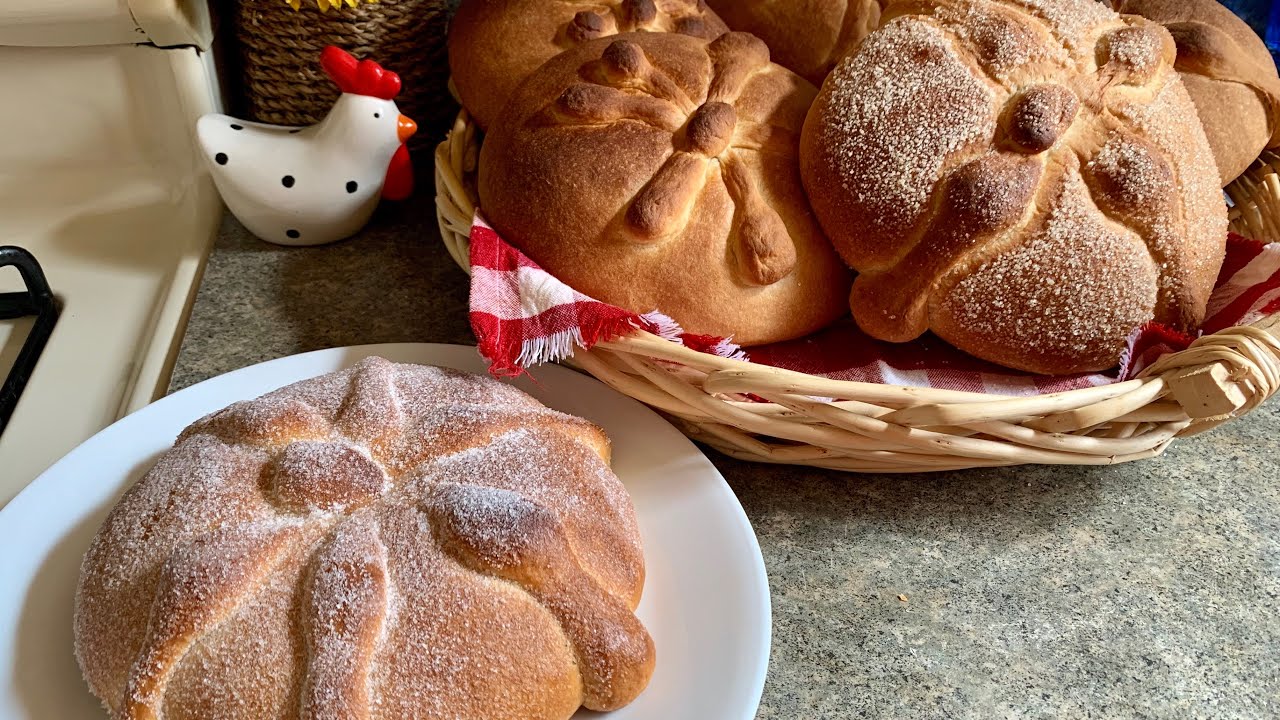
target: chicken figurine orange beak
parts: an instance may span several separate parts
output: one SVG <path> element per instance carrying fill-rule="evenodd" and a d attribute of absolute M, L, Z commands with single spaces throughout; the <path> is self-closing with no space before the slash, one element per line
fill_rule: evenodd
<path fill-rule="evenodd" d="M 397 131 L 398 137 L 401 142 L 405 142 L 415 134 L 417 130 L 417 124 L 411 119 L 404 114 L 400 114 L 397 123 Z"/>

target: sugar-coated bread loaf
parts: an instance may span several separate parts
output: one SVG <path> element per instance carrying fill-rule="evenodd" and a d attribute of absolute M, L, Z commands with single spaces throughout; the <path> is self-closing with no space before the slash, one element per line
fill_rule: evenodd
<path fill-rule="evenodd" d="M 1221 183 L 1224 187 L 1246 170 L 1265 148 L 1280 146 L 1280 80 L 1274 60 L 1262 39 L 1239 17 L 1215 0 L 1113 0 L 1117 11 L 1142 16 L 1162 24 L 1171 32 L 1178 49 L 1176 66 L 1197 109 L 1217 162 Z"/>
<path fill-rule="evenodd" d="M 816 223 L 800 182 L 797 159 L 799 134 L 816 89 L 802 78 L 770 61 L 767 46 L 749 33 L 728 33 L 711 42 L 673 33 L 631 33 L 587 42 L 552 59 L 526 80 L 486 136 L 479 162 L 479 193 L 484 214 L 497 230 L 544 268 L 580 292 L 636 312 L 663 311 L 694 333 L 729 336 L 746 345 L 800 337 L 824 326 L 842 314 L 850 277 Z"/>
<path fill-rule="evenodd" d="M 752 33 L 763 39 L 770 48 L 773 61 L 820 85 L 836 63 L 879 25 L 881 0 L 706 0 L 731 29 Z"/>
<path fill-rule="evenodd" d="M 486 377 L 371 358 L 350 369 L 295 384 L 248 402 L 240 402 L 194 423 L 111 511 L 84 558 L 75 604 L 75 648 L 87 683 L 115 720 L 234 718 L 336 718 L 370 720 L 566 720 L 580 707 L 605 710 L 625 705 L 646 686 L 654 665 L 654 643 L 633 613 L 641 594 L 645 567 L 631 499 L 608 467 L 609 442 L 599 427 L 550 410 L 523 393 Z"/>
<path fill-rule="evenodd" d="M 557 54 L 584 41 L 631 31 L 674 32 L 711 40 L 728 30 L 725 24 L 700 0 L 463 0 L 450 24 L 448 43 L 449 62 L 454 84 L 463 104 L 481 128 L 488 128 L 520 83 L 539 66 Z"/>
<path fill-rule="evenodd" d="M 816 213 L 846 261 L 860 273 L 849 300 L 857 323 L 874 338 L 909 342 L 929 330 L 973 355 L 1010 367 L 1053 374 L 1103 370 L 1116 364 L 1131 331 L 1153 320 L 1190 333 L 1198 328 L 1224 255 L 1227 217 L 1214 160 L 1192 103 L 1174 67 L 1175 45 L 1168 31 L 1151 21 L 1119 14 L 1095 0 L 892 0 L 885 7 L 884 23 L 829 76 L 806 122 L 801 151 L 802 174 Z"/>

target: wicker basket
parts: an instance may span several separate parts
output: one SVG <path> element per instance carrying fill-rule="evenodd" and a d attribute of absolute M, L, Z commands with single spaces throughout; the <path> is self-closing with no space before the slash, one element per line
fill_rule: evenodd
<path fill-rule="evenodd" d="M 832 380 L 697 352 L 640 330 L 576 353 L 573 363 L 618 390 L 663 412 L 691 437 L 733 457 L 764 462 L 808 465 L 849 471 L 886 473 L 932 471 L 1025 464 L 1109 465 L 1160 455 L 1175 438 L 1197 434 L 1251 411 L 1280 388 L 1280 320 L 1272 316 L 1252 326 L 1231 328 L 1199 339 L 1186 351 L 1165 356 L 1134 380 L 1105 386 L 1026 398 Z M 465 110 L 435 154 L 437 211 L 442 238 L 455 261 L 468 270 L 468 235 L 477 201 L 474 180 L 479 138 Z M 1268 154 L 1227 190 L 1234 203 L 1232 229 L 1248 237 L 1280 237 L 1280 156 Z M 817 401 L 812 397 L 841 398 L 836 402 Z M 748 393 L 768 402 L 747 400 Z"/>
<path fill-rule="evenodd" d="M 236 0 L 229 9 L 241 77 L 242 107 L 237 109 L 250 119 L 273 124 L 302 126 L 315 123 L 324 117 L 340 93 L 324 75 L 318 61 L 321 49 L 334 44 L 361 58 L 373 59 L 401 76 L 404 89 L 396 102 L 404 113 L 414 119 L 423 130 L 409 144 L 425 146 L 447 128 L 458 108 L 447 91 L 448 67 L 446 52 L 447 22 L 458 0 L 383 0 L 321 13 L 312 2 L 295 11 L 282 0 Z"/>

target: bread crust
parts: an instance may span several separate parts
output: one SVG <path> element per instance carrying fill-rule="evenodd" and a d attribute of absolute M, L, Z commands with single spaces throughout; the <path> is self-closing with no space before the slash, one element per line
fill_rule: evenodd
<path fill-rule="evenodd" d="M 1166 29 L 1142 18 L 1121 16 L 1091 0 L 899 0 L 886 6 L 885 23 L 830 75 L 808 117 L 801 146 L 802 175 L 815 211 L 844 259 L 859 272 L 850 300 L 855 320 L 873 337 L 902 343 L 931 330 L 970 354 L 1013 368 L 1053 375 L 1105 370 L 1116 364 L 1131 331 L 1152 319 L 1190 333 L 1199 326 L 1225 250 L 1226 216 L 1213 159 L 1190 98 L 1173 68 L 1176 47 Z"/>
<path fill-rule="evenodd" d="M 308 380 L 210 415 L 192 425 L 111 511 L 84 558 L 75 604 L 75 651 L 89 686 L 116 720 L 259 718 L 566 720 L 581 706 L 607 711 L 624 705 L 641 692 L 654 669 L 654 644 L 634 614 L 645 576 L 640 540 L 630 499 L 608 467 L 608 438 L 594 424 L 548 410 L 525 394 L 488 378 L 370 358 L 348 370 Z"/>
<path fill-rule="evenodd" d="M 819 86 L 838 61 L 855 48 L 865 36 L 880 24 L 880 0 L 706 0 L 732 30 L 752 33 L 764 40 L 769 47 L 774 61 L 804 77 Z"/>
<path fill-rule="evenodd" d="M 1245 171 L 1265 149 L 1280 146 L 1280 80 L 1274 60 L 1262 39 L 1239 17 L 1215 0 L 1114 0 L 1113 4 L 1119 12 L 1139 15 L 1163 25 L 1171 32 L 1178 49 L 1176 66 L 1197 109 L 1216 159 L 1221 183 L 1224 187 Z"/>
<path fill-rule="evenodd" d="M 636 312 L 663 311 L 691 332 L 732 338 L 745 345 L 802 337 L 841 316 L 850 279 L 813 216 L 800 183 L 796 158 L 799 134 L 815 89 L 802 78 L 771 62 L 763 42 L 746 33 L 730 33 L 710 42 L 675 34 L 633 33 L 588 42 L 549 61 L 520 88 L 483 144 L 479 164 L 479 196 L 487 218 L 502 235 L 556 277 L 582 293 Z"/>
<path fill-rule="evenodd" d="M 718 37 L 728 29 L 720 18 L 700 0 L 463 0 L 451 21 L 448 40 L 448 53 L 453 82 L 463 104 L 483 130 L 489 128 L 519 84 L 543 63 L 563 51 L 585 41 L 629 31 L 672 32 L 707 39 Z"/>

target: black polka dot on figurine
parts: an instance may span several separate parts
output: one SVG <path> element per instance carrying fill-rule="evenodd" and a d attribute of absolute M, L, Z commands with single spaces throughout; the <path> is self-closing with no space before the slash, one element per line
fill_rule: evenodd
<path fill-rule="evenodd" d="M 300 237 L 300 233 L 295 229 L 290 229 L 286 231 L 287 237 L 291 239 L 297 239 Z"/>
<path fill-rule="evenodd" d="M 244 129 L 242 125 L 236 124 L 231 124 L 230 126 L 232 130 L 239 131 Z"/>
<path fill-rule="evenodd" d="M 284 187 L 289 188 L 293 187 L 295 183 L 294 177 L 290 175 L 285 175 L 281 181 Z"/>
<path fill-rule="evenodd" d="M 373 116 L 376 118 L 380 118 L 380 114 L 379 112 L 375 112 Z"/>
<path fill-rule="evenodd" d="M 346 184 L 346 191 L 349 193 L 354 193 L 358 190 L 358 185 L 356 181 L 348 181 Z"/>
<path fill-rule="evenodd" d="M 228 161 L 228 156 L 224 153 L 217 153 L 214 158 L 216 163 L 220 165 L 226 165 Z"/>

